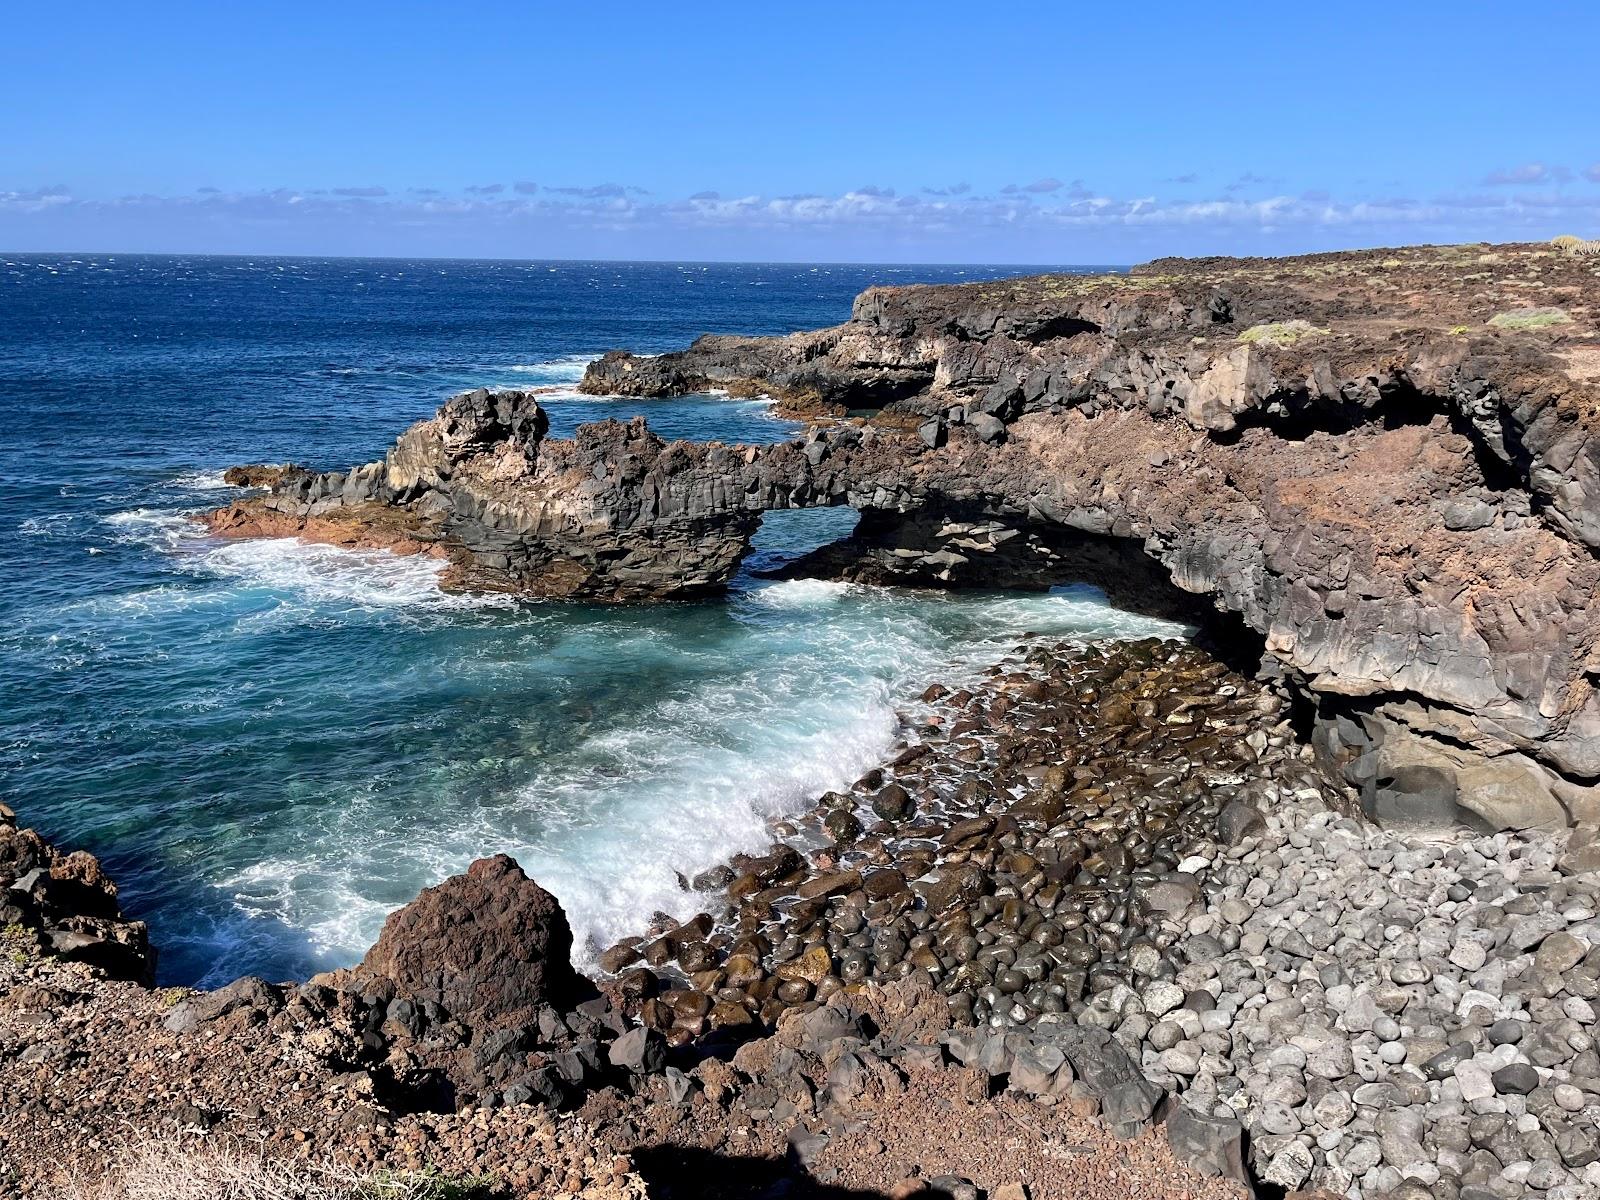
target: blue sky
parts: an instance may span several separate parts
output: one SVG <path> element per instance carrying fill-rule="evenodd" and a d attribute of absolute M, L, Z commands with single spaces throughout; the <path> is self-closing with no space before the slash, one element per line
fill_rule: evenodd
<path fill-rule="evenodd" d="M 1573 3 L 1126 4 L 1014 3 L 469 3 L 57 3 L 9 6 L 0 62 L 0 250 L 50 250 L 945 262 L 1126 263 L 1168 253 L 1274 253 L 1412 242 L 1600 236 L 1600 5 Z"/>

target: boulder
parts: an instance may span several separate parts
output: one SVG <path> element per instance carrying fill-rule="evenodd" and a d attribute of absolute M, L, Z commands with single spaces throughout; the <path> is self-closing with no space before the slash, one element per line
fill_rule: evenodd
<path fill-rule="evenodd" d="M 571 965 L 572 933 L 557 899 L 528 877 L 514 860 L 503 854 L 475 861 L 465 873 L 423 891 L 414 901 L 390 915 L 379 938 L 354 974 L 388 982 L 398 994 L 416 1001 L 436 1003 L 457 1019 L 478 1029 L 534 1024 L 541 1006 L 569 1007 L 587 991 L 585 983 Z"/>
<path fill-rule="evenodd" d="M 1165 1128 L 1169 1144 L 1178 1160 L 1203 1175 L 1231 1179 L 1248 1186 L 1250 1182 L 1244 1161 L 1244 1128 L 1238 1120 L 1203 1115 L 1181 1104 L 1167 1119 Z"/>
<path fill-rule="evenodd" d="M 614 1040 L 608 1049 L 608 1060 L 614 1066 L 633 1074 L 658 1074 L 666 1065 L 666 1043 L 659 1033 L 651 1029 L 637 1027 L 627 1031 Z"/>
<path fill-rule="evenodd" d="M 1546 782 L 1545 774 L 1532 762 L 1520 756 L 1507 756 L 1461 770 L 1456 774 L 1456 803 L 1479 817 L 1492 830 L 1554 829 L 1566 825 L 1567 813 Z"/>
<path fill-rule="evenodd" d="M 1006 426 L 1000 418 L 989 413 L 979 413 L 971 420 L 971 426 L 981 441 L 990 444 L 997 444 L 1004 441 L 1006 436 Z"/>
<path fill-rule="evenodd" d="M 1257 835 L 1265 829 L 1265 817 L 1255 806 L 1243 800 L 1234 800 L 1225 805 L 1217 817 L 1218 839 L 1223 845 L 1236 846 L 1247 837 Z"/>

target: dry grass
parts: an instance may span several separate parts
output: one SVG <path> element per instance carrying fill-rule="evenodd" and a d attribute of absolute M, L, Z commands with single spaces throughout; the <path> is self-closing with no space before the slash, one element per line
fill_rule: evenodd
<path fill-rule="evenodd" d="M 1600 239 L 1591 239 L 1587 240 L 1573 235 L 1562 235 L 1553 239 L 1551 244 L 1557 249 L 1564 253 L 1583 257 L 1600 256 Z"/>
<path fill-rule="evenodd" d="M 1493 327 L 1508 330 L 1532 330 L 1570 324 L 1572 319 L 1564 310 L 1557 308 L 1527 308 L 1498 314 L 1489 320 L 1488 324 Z"/>
<path fill-rule="evenodd" d="M 89 1185 L 75 1181 L 63 1189 L 64 1200 L 488 1200 L 499 1195 L 491 1180 L 455 1178 L 429 1172 L 358 1172 L 333 1165 L 270 1157 L 239 1145 L 198 1146 L 169 1141 L 150 1141 L 126 1148 L 108 1164 L 104 1176 Z"/>
<path fill-rule="evenodd" d="M 1307 337 L 1327 334 L 1330 330 L 1317 328 L 1305 320 L 1297 319 L 1288 321 L 1256 325 L 1246 330 L 1237 337 L 1241 343 L 1268 346 L 1289 346 Z"/>

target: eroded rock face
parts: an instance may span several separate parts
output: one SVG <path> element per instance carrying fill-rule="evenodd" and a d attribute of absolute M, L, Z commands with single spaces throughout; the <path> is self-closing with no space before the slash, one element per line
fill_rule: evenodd
<path fill-rule="evenodd" d="M 83 850 L 64 852 L 33 830 L 19 827 L 11 810 L 0 802 L 0 935 L 16 949 L 25 949 L 21 943 L 66 960 L 84 962 L 100 968 L 113 977 L 147 983 L 153 978 L 156 958 L 145 923 L 124 919 L 118 903 L 118 890 L 94 856 Z"/>
<path fill-rule="evenodd" d="M 436 1004 L 458 1021 L 479 1030 L 534 1024 L 540 1008 L 569 1006 L 586 990 L 583 982 L 571 966 L 572 935 L 565 915 L 556 899 L 528 877 L 514 860 L 503 854 L 475 861 L 465 873 L 423 891 L 414 901 L 390 915 L 377 942 L 371 948 L 355 974 L 391 984 L 396 993 L 417 1004 Z"/>
<path fill-rule="evenodd" d="M 1590 262 L 1542 246 L 1427 248 L 1275 260 L 1160 261 L 1118 277 L 1046 277 L 989 284 L 869 289 L 844 326 L 780 338 L 704 338 L 683 352 L 644 359 L 613 352 L 590 369 L 586 390 L 664 396 L 713 385 L 739 393 L 767 390 L 798 410 L 869 417 L 814 426 L 803 440 L 764 448 L 660 442 L 639 421 L 582 427 L 573 441 L 545 440 L 528 393 L 470 393 L 405 435 L 386 461 L 346 473 L 286 478 L 266 497 L 214 516 L 213 527 L 246 532 L 263 511 L 290 522 L 336 520 L 336 513 L 395 513 L 404 538 L 450 553 L 454 583 L 615 601 L 669 598 L 713 591 L 731 578 L 765 510 L 847 504 L 865 514 L 859 537 L 808 565 L 878 582 L 1042 586 L 1091 571 L 1137 580 L 1105 555 L 1140 551 L 1177 587 L 1237 616 L 1262 639 L 1267 662 L 1315 704 L 1325 759 L 1364 794 L 1368 808 L 1550 815 L 1540 795 L 1507 779 L 1513 769 L 1533 772 L 1568 817 L 1599 808 L 1600 720 L 1592 598 L 1600 584 L 1600 446 L 1592 436 L 1600 394 L 1600 280 Z M 1558 300 L 1569 321 L 1534 329 L 1506 328 L 1496 314 Z M 1405 739 L 1422 738 L 1449 761 L 1423 770 L 1387 768 Z"/>
<path fill-rule="evenodd" d="M 747 551 L 761 511 L 738 503 L 736 480 L 746 465 L 743 448 L 663 443 L 640 420 L 583 425 L 574 440 L 546 440 L 547 419 L 533 392 L 479 390 L 452 398 L 433 417 L 404 432 L 384 460 L 337 473 L 286 472 L 265 495 L 248 498 L 206 516 L 208 527 L 224 536 L 295 536 L 342 545 L 441 554 L 453 560 L 444 581 L 448 587 L 516 591 L 530 596 L 611 601 L 698 596 L 726 584 Z"/>

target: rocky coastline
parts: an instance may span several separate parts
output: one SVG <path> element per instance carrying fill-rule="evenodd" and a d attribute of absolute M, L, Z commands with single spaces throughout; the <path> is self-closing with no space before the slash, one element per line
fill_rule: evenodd
<path fill-rule="evenodd" d="M 589 601 L 642 602 L 706 596 L 732 578 L 765 511 L 847 504 L 863 514 L 856 533 L 787 569 L 875 583 L 1036 588 L 1087 578 L 1128 606 L 1196 621 L 1196 642 L 1015 640 L 977 679 L 930 679 L 888 761 L 774 828 L 773 845 L 684 882 L 681 908 L 602 953 L 598 978 L 579 976 L 560 903 L 504 855 L 481 860 L 396 912 L 361 965 L 293 985 L 246 978 L 213 993 L 150 988 L 154 953 L 91 855 L 61 852 L 0 807 L 6 958 L 0 964 L 0 1184 L 21 1198 L 60 1194 L 62 1164 L 92 1161 L 133 1134 L 370 1169 L 441 1170 L 488 1195 L 1032 1197 L 1570 1200 L 1600 1194 L 1600 757 L 1592 598 L 1600 581 L 1595 401 L 1600 400 L 1600 268 L 1558 246 L 1434 247 L 1282 260 L 1159 261 L 1126 275 L 867 291 L 844 326 L 781 338 L 709 338 L 655 359 L 612 352 L 589 368 L 585 390 L 648 398 L 714 387 L 770 395 L 811 421 L 805 436 L 774 447 L 662 442 L 643 421 L 599 423 L 554 440 L 536 392 L 471 391 L 404 433 L 382 461 L 343 471 L 249 467 L 234 480 L 259 492 L 202 518 L 218 536 L 290 536 L 446 558 L 447 585 Z"/>
<path fill-rule="evenodd" d="M 1285 699 L 1187 644 L 1152 641 L 1091 646 L 1025 638 L 976 685 L 947 692 L 936 682 L 907 722 L 905 745 L 847 795 L 831 794 L 776 832 L 773 849 L 687 883 L 685 905 L 702 911 L 613 948 L 607 976 L 587 981 L 570 968 L 571 936 L 557 902 L 504 856 L 483 860 L 396 912 L 362 965 L 293 985 L 245 979 L 216 992 L 158 989 L 39 938 L 0 962 L 0 1071 L 10 1103 L 0 1123 L 0 1153 L 14 1195 L 59 1195 L 61 1167 L 138 1132 L 367 1168 L 433 1170 L 493 1182 L 488 1195 L 1128 1195 L 1204 1198 L 1266 1194 L 1581 1198 L 1600 1186 L 1600 1067 L 1592 1035 L 1600 978 L 1600 859 L 1562 834 L 1384 831 L 1366 820 L 1295 735 Z M 8 821 L 7 846 L 49 847 Z"/>
<path fill-rule="evenodd" d="M 848 578 L 926 586 L 1037 586 L 1086 577 L 1122 584 L 1115 600 L 1180 605 L 1233 625 L 1308 710 L 1320 753 L 1380 820 L 1520 829 L 1600 824 L 1600 713 L 1591 604 L 1600 582 L 1600 443 L 1592 436 L 1600 394 L 1600 278 L 1592 259 L 1549 245 L 1411 248 L 1266 260 L 1160 260 L 1123 275 L 869 289 L 843 326 L 780 338 L 704 338 L 686 350 L 645 359 L 616 351 L 590 366 L 583 389 L 645 397 L 709 386 L 767 393 L 814 419 L 805 437 L 771 447 L 662 442 L 641 419 L 581 426 L 572 440 L 551 439 L 536 393 L 481 391 L 458 397 L 401 436 L 384 460 L 338 472 L 287 471 L 268 491 L 208 517 L 219 534 L 273 533 L 420 548 L 449 557 L 448 584 L 610 602 L 705 596 L 732 578 L 765 511 L 846 504 L 863 514 L 858 532 L 801 568 Z"/>

